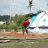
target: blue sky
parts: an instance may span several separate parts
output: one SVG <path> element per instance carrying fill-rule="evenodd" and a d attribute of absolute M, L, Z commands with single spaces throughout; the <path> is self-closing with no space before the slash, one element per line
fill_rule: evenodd
<path fill-rule="evenodd" d="M 28 2 L 30 0 L 0 0 L 0 15 L 10 15 L 21 14 L 25 14 L 29 13 Z M 33 0 L 33 4 L 34 6 L 32 8 L 32 12 L 35 13 L 39 10 L 42 10 L 47 11 L 48 9 L 48 5 L 47 7 L 48 0 Z"/>

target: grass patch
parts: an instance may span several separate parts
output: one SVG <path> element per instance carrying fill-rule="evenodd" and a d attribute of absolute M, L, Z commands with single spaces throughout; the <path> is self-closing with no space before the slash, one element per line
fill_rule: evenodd
<path fill-rule="evenodd" d="M 4 43 L 0 43 L 0 48 L 48 48 L 48 39 L 44 39 L 40 40 L 32 40 L 26 41 L 26 40 L 18 42 L 14 41 L 16 42 Z"/>

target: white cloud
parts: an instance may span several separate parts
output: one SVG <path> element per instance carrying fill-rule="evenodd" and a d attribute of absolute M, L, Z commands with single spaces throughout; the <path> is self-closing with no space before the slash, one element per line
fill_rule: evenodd
<path fill-rule="evenodd" d="M 16 13 L 20 14 L 20 13 L 24 14 L 29 13 L 29 8 L 27 8 L 28 6 L 28 1 L 30 0 L 0 0 L 0 14 L 8 14 L 15 15 Z M 46 10 L 44 11 L 48 10 L 48 5 L 47 7 L 48 0 L 33 0 L 33 4 L 34 6 L 32 8 L 32 12 L 34 12 L 34 13 L 38 11 L 39 10 Z"/>
<path fill-rule="evenodd" d="M 32 11 L 35 12 L 39 10 L 42 10 L 47 11 L 48 9 L 47 5 L 47 1 L 45 0 L 36 0 L 38 1 L 34 0 L 33 2 L 34 6 L 32 7 Z"/>

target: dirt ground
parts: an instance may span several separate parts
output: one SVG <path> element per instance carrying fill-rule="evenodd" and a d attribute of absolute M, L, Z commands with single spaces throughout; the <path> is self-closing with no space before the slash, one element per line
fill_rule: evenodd
<path fill-rule="evenodd" d="M 44 38 L 48 38 L 48 35 L 36 34 L 26 34 L 25 32 L 25 34 L 14 32 L 0 32 L 0 38 L 3 37 L 13 37 L 23 39 L 39 39 Z"/>
<path fill-rule="evenodd" d="M 42 35 L 42 34 L 26 34 L 26 33 L 24 35 L 22 33 L 17 33 L 17 32 L 0 32 L 0 39 L 2 38 L 3 39 L 3 38 L 8 38 L 9 36 L 10 38 L 14 38 L 15 37 L 15 39 L 17 38 L 17 39 L 21 39 L 21 40 L 8 40 L 12 42 L 4 42 L 5 40 L 0 40 L 0 48 L 48 48 L 48 39 L 42 39 L 42 38 L 48 38 L 48 35 Z M 37 39 L 37 40 L 22 40 L 22 39 Z M 39 40 L 38 40 L 39 39 Z M 3 42 L 2 41 L 3 41 Z"/>

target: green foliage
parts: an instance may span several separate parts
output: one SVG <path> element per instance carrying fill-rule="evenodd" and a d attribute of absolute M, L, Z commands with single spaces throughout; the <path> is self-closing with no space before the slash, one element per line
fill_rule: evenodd
<path fill-rule="evenodd" d="M 12 29 L 17 30 L 17 26 L 16 23 L 13 23 L 9 25 L 9 29 Z"/>
<path fill-rule="evenodd" d="M 27 19 L 28 17 L 21 15 L 16 15 L 14 18 L 14 22 L 17 23 L 17 24 L 19 27 L 24 19 L 25 21 L 26 17 Z"/>
<path fill-rule="evenodd" d="M 0 25 L 0 29 L 3 29 L 3 25 Z"/>
<path fill-rule="evenodd" d="M 0 43 L 0 48 L 48 48 L 48 39 L 44 39 L 32 40 L 25 40 L 19 39 L 21 40 L 12 40 L 14 41 L 10 40 L 12 41 L 8 43 Z"/>
<path fill-rule="evenodd" d="M 6 23 L 2 25 L 0 25 L 0 29 L 9 29 L 20 30 L 21 28 L 21 23 L 27 18 L 29 18 L 25 15 L 18 15 L 16 14 L 13 18 L 12 16 L 10 21 L 10 19 L 5 21 L 6 20 L 4 20 Z M 7 20 L 7 17 L 6 18 Z M 13 22 L 12 23 L 12 21 L 13 21 Z"/>

